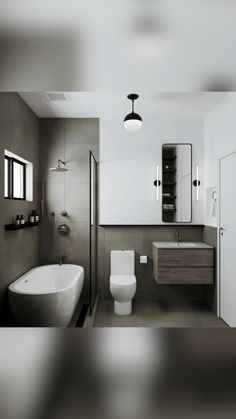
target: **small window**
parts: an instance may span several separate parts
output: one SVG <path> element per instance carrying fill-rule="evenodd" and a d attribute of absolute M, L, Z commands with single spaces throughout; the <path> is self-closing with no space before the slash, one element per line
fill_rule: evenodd
<path fill-rule="evenodd" d="M 25 199 L 25 164 L 21 162 L 16 160 L 12 160 L 13 168 L 13 173 L 12 192 L 12 198 L 17 199 Z"/>
<path fill-rule="evenodd" d="M 6 156 L 5 158 L 5 162 L 4 165 L 5 163 L 4 172 L 5 173 L 4 180 L 4 194 L 5 198 L 9 198 L 9 160 Z"/>
<path fill-rule="evenodd" d="M 19 160 L 15 158 L 11 157 L 5 155 L 5 198 L 12 199 L 26 200 L 26 164 Z"/>

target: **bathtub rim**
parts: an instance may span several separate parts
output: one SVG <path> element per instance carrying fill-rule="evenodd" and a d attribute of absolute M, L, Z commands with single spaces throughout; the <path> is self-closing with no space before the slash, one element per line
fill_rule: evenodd
<path fill-rule="evenodd" d="M 39 296 L 55 294 L 66 291 L 70 290 L 77 283 L 82 273 L 83 277 L 83 283 L 84 281 L 84 269 L 81 265 L 71 264 L 63 264 L 62 267 L 71 266 L 78 268 L 80 268 L 78 272 L 73 280 L 68 286 L 51 291 L 43 292 L 25 292 L 18 290 L 17 290 L 13 287 L 20 281 L 21 281 L 31 273 L 41 268 L 45 267 L 60 266 L 59 264 L 48 264 L 46 265 L 42 265 L 31 269 L 24 274 L 18 278 L 8 286 L 8 292 L 11 292 L 17 294 L 35 296 Z"/>

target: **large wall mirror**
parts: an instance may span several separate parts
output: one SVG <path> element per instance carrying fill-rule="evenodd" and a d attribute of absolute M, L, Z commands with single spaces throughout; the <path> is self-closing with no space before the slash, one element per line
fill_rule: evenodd
<path fill-rule="evenodd" d="M 190 223 L 192 220 L 192 144 L 176 144 L 163 144 L 162 149 L 162 221 L 168 223 Z"/>

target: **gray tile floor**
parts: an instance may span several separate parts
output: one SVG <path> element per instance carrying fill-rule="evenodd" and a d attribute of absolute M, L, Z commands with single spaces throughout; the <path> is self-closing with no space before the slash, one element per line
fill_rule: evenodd
<path fill-rule="evenodd" d="M 127 316 L 120 316 L 115 314 L 113 308 L 113 301 L 101 301 L 100 299 L 95 320 L 94 327 L 227 327 L 227 325 L 212 312 L 198 304 L 194 304 L 186 306 L 174 305 L 169 305 L 158 302 L 135 302 L 133 305 L 133 311 L 131 315 Z"/>

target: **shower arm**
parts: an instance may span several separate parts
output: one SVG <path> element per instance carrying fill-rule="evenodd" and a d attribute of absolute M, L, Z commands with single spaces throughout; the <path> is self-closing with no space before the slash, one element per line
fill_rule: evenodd
<path fill-rule="evenodd" d="M 66 163 L 67 162 L 65 162 L 60 159 L 58 159 L 58 162 L 59 166 L 61 162 L 64 166 Z"/>

